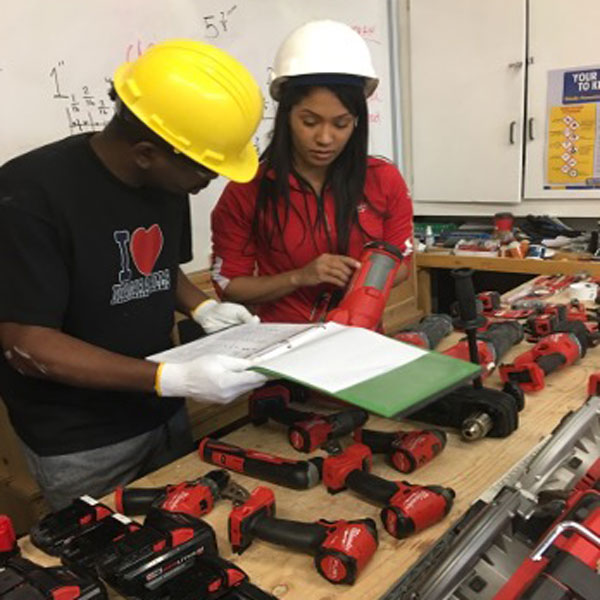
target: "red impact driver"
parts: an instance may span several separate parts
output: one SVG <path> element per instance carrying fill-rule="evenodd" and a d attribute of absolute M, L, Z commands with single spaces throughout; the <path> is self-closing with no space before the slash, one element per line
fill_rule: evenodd
<path fill-rule="evenodd" d="M 343 297 L 338 306 L 330 311 L 326 317 L 326 321 L 333 321 L 341 324 L 361 327 L 374 330 L 378 327 L 397 272 L 403 260 L 403 254 L 397 247 L 382 241 L 374 241 L 366 244 L 360 259 L 361 266 L 355 272 Z"/>
<path fill-rule="evenodd" d="M 275 498 L 272 491 L 265 487 L 257 487 L 244 504 L 233 509 L 228 522 L 229 538 L 233 551 L 240 554 L 248 548 L 255 537 L 276 544 L 313 554 L 317 571 L 326 579 L 332 583 L 341 584 L 353 584 L 360 573 L 371 559 L 378 546 L 378 539 L 375 521 L 369 518 L 350 521 L 338 520 L 333 522 L 322 520 L 311 523 L 300 522 L 275 518 Z"/>
<path fill-rule="evenodd" d="M 435 458 L 445 447 L 447 439 L 446 433 L 440 429 L 430 429 L 410 431 L 383 432 L 360 428 L 355 431 L 354 440 L 368 446 L 373 453 L 382 453 L 388 456 L 392 465 L 399 471 L 403 473 L 410 473 L 423 466 Z"/>
<path fill-rule="evenodd" d="M 368 413 L 362 409 L 352 408 L 332 414 L 327 415 L 295 410 L 289 406 L 290 396 L 290 391 L 285 384 L 277 382 L 272 384 L 268 384 L 253 393 L 249 401 L 249 413 L 253 424 L 262 424 L 270 418 L 280 423 L 288 425 L 288 438 L 291 445 L 300 452 L 311 452 L 329 442 L 350 433 L 367 421 Z"/>
<path fill-rule="evenodd" d="M 434 485 L 428 486 L 414 485 L 404 481 L 396 482 L 387 480 L 370 473 L 372 457 L 370 449 L 363 444 L 353 444 L 341 454 L 327 457 L 323 464 L 323 482 L 330 493 L 336 493 L 348 488 L 374 503 L 384 506 L 380 514 L 382 522 L 387 532 L 394 537 L 401 539 L 437 523 L 446 516 L 452 507 L 455 494 L 452 489 Z"/>

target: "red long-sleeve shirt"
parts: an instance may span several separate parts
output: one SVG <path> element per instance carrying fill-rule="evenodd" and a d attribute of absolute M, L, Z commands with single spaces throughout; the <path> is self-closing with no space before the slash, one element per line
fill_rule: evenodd
<path fill-rule="evenodd" d="M 337 235 L 334 225 L 335 221 L 334 200 L 330 189 L 325 189 L 323 198 L 326 223 L 333 225 L 329 231 L 332 247 L 328 242 L 325 227 L 313 227 L 317 213 L 316 199 L 312 193 L 303 191 L 293 175 L 289 178 L 291 206 L 283 242 L 276 233 L 269 247 L 264 239 L 257 240 L 252 237 L 252 223 L 261 175 L 261 171 L 252 182 L 241 184 L 232 182 L 227 185 L 211 215 L 213 248 L 211 272 L 213 284 L 220 295 L 232 279 L 242 276 L 269 276 L 303 267 L 324 253 L 336 253 Z M 352 226 L 347 255 L 359 259 L 365 243 L 371 240 L 382 240 L 398 246 L 409 258 L 412 251 L 412 205 L 408 188 L 397 168 L 389 162 L 375 158 L 369 158 L 365 186 L 365 195 L 369 202 L 358 205 L 358 216 L 361 227 Z M 328 283 L 315 286 L 304 287 L 275 301 L 257 305 L 257 312 L 263 322 L 303 322 L 319 320 L 323 315 L 332 292 L 338 288 Z M 284 208 L 280 208 L 280 221 L 284 222 Z"/>

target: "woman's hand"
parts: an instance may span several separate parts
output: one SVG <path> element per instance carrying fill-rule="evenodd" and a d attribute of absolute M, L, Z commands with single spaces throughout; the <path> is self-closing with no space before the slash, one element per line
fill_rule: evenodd
<path fill-rule="evenodd" d="M 329 283 L 343 288 L 347 285 L 355 271 L 360 266 L 360 262 L 348 256 L 329 254 L 325 253 L 302 268 L 292 273 L 292 284 L 299 287 L 308 286 L 314 286 L 323 283 Z"/>

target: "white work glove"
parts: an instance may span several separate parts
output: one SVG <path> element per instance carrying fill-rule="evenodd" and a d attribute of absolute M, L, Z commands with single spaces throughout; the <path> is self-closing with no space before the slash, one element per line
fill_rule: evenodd
<path fill-rule="evenodd" d="M 252 364 L 249 360 L 215 354 L 208 354 L 184 363 L 160 363 L 156 373 L 155 388 L 158 395 L 167 397 L 176 396 L 208 401 L 220 404 L 226 404 L 243 394 L 264 384 L 267 380 L 265 376 L 259 373 L 247 370 Z"/>
<path fill-rule="evenodd" d="M 242 305 L 234 303 L 224 302 L 220 303 L 212 299 L 208 299 L 198 305 L 191 313 L 192 318 L 203 328 L 206 333 L 210 334 L 232 325 L 253 322 L 258 323 L 260 321 L 259 317 L 253 315 Z"/>

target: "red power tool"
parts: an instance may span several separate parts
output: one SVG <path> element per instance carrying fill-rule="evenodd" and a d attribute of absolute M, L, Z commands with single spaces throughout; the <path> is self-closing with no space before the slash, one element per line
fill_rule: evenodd
<path fill-rule="evenodd" d="M 153 506 L 171 512 L 180 512 L 199 518 L 212 510 L 216 501 L 222 498 L 228 498 L 238 502 L 243 502 L 247 496 L 244 489 L 230 480 L 229 473 L 223 470 L 213 470 L 202 477 L 174 485 L 169 485 L 157 488 L 124 488 L 120 487 L 115 490 L 115 507 L 121 513 L 127 515 L 145 515 Z"/>
<path fill-rule="evenodd" d="M 397 340 L 430 350 L 436 347 L 443 338 L 450 334 L 453 330 L 452 318 L 448 315 L 444 314 L 433 314 L 425 317 L 415 326 L 402 330 L 393 336 Z"/>
<path fill-rule="evenodd" d="M 506 321 L 489 324 L 491 325 L 483 332 L 476 333 L 478 358 L 479 364 L 483 367 L 482 374 L 482 378 L 489 376 L 509 349 L 514 345 L 522 341 L 523 337 L 523 329 L 521 325 L 518 321 Z M 453 346 L 444 351 L 443 354 L 467 361 L 470 361 L 470 353 L 469 344 L 467 339 L 463 339 Z"/>
<path fill-rule="evenodd" d="M 514 382 L 527 392 L 542 390 L 545 385 L 545 377 L 551 373 L 570 365 L 586 354 L 588 344 L 585 326 L 581 323 L 573 322 L 572 325 L 580 324 L 568 333 L 555 333 L 541 339 L 533 348 L 517 357 L 512 364 L 501 365 L 499 370 L 502 381 L 507 382 Z"/>
<path fill-rule="evenodd" d="M 495 291 L 485 291 L 477 294 L 476 298 L 480 301 L 482 305 L 482 309 L 484 313 L 489 313 L 501 309 L 501 297 L 499 292 Z"/>
<path fill-rule="evenodd" d="M 355 431 L 354 440 L 368 446 L 373 453 L 382 453 L 388 456 L 392 465 L 399 471 L 403 473 L 410 473 L 423 466 L 432 460 L 444 449 L 447 439 L 446 433 L 440 429 L 430 429 L 410 431 L 383 432 L 360 428 Z"/>
<path fill-rule="evenodd" d="M 265 487 L 257 487 L 244 504 L 233 509 L 228 522 L 229 538 L 233 551 L 240 554 L 248 548 L 255 537 L 277 544 L 314 554 L 317 571 L 326 579 L 333 583 L 352 584 L 370 560 L 378 546 L 378 540 L 375 522 L 369 518 L 350 521 L 339 520 L 333 522 L 322 520 L 311 523 L 306 523 L 275 518 L 275 498 L 272 491 Z"/>
<path fill-rule="evenodd" d="M 16 537 L 12 523 L 12 522 L 8 516 L 0 514 L 0 567 L 9 558 L 19 553 L 19 549 L 17 544 Z"/>
<path fill-rule="evenodd" d="M 317 457 L 304 461 L 288 459 L 251 449 L 246 449 L 206 437 L 200 441 L 198 451 L 202 460 L 215 465 L 290 488 L 299 489 L 307 489 L 315 486 L 320 480 L 320 471 L 323 458 Z"/>
<path fill-rule="evenodd" d="M 249 413 L 253 424 L 262 424 L 270 418 L 278 422 L 289 426 L 288 431 L 288 438 L 291 445 L 300 452 L 311 452 L 329 442 L 350 433 L 367 421 L 368 413 L 361 409 L 353 408 L 329 415 L 325 415 L 295 410 L 289 406 L 291 394 L 286 385 L 277 382 L 273 384 L 267 384 L 253 393 L 249 401 Z"/>
<path fill-rule="evenodd" d="M 326 316 L 326 321 L 333 321 L 341 324 L 361 327 L 373 330 L 378 327 L 397 272 L 403 260 L 403 254 L 397 247 L 382 241 L 374 241 L 366 244 L 360 259 L 361 266 L 356 270 L 342 299 L 337 307 L 332 309 Z"/>
<path fill-rule="evenodd" d="M 452 489 L 439 486 L 427 486 L 413 485 L 406 482 L 395 482 L 387 480 L 370 473 L 372 457 L 370 449 L 363 444 L 353 444 L 341 454 L 327 457 L 323 464 L 323 482 L 330 493 L 336 493 L 348 488 L 373 502 L 385 505 L 380 514 L 383 525 L 390 535 L 397 538 L 404 538 L 438 522 L 447 515 L 452 506 L 455 494 Z"/>

